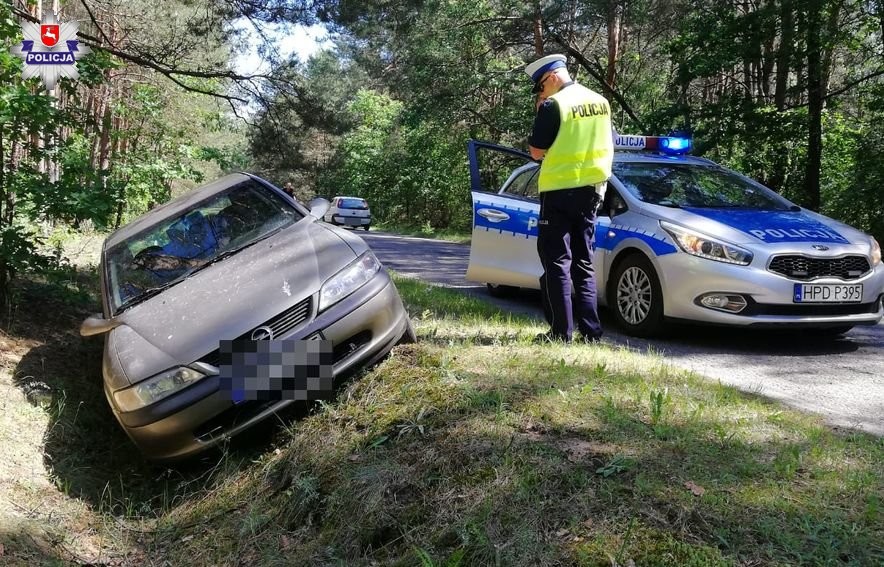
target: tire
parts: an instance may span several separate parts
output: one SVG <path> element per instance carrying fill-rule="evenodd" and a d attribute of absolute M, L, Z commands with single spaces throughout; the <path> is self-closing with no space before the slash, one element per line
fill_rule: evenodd
<path fill-rule="evenodd" d="M 369 232 L 370 228 L 370 225 L 366 225 L 363 227 L 366 232 Z"/>
<path fill-rule="evenodd" d="M 486 285 L 489 294 L 493 297 L 500 298 L 504 298 L 512 296 L 516 292 L 518 288 L 511 286 L 502 285 L 487 283 Z"/>
<path fill-rule="evenodd" d="M 651 262 L 643 254 L 637 253 L 624 258 L 617 267 L 610 281 L 608 292 L 608 303 L 618 324 L 627 334 L 640 337 L 651 337 L 660 333 L 664 326 L 664 310 L 662 289 L 659 279 Z"/>

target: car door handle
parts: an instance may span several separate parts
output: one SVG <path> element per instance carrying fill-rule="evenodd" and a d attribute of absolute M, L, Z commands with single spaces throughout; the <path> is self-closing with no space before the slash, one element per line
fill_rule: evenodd
<path fill-rule="evenodd" d="M 509 215 L 503 212 L 491 209 L 478 209 L 477 214 L 493 222 L 501 222 L 509 219 L 511 217 Z"/>

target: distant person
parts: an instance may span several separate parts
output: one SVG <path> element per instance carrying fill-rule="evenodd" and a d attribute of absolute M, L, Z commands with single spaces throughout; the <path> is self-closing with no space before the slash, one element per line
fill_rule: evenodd
<path fill-rule="evenodd" d="M 283 187 L 284 192 L 288 195 L 293 198 L 295 198 L 293 185 L 291 182 L 287 182 Z"/>
<path fill-rule="evenodd" d="M 566 67 L 564 55 L 549 55 L 527 65 L 525 70 L 534 83 L 536 114 L 529 142 L 531 158 L 542 161 L 538 181 L 541 208 L 538 224 L 538 252 L 544 271 L 540 279 L 540 285 L 545 316 L 552 330 L 540 339 L 568 342 L 572 340 L 575 310 L 577 327 L 584 341 L 591 342 L 599 340 L 603 333 L 598 313 L 596 284 L 592 262 L 592 245 L 596 213 L 605 193 L 613 162 L 613 139 L 610 104 L 602 95 L 572 81 Z M 575 293 L 572 305 L 572 286 Z"/>

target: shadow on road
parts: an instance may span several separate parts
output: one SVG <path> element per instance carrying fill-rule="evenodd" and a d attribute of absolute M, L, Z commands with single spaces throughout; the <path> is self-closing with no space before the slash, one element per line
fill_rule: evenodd
<path fill-rule="evenodd" d="M 663 336 L 649 339 L 628 336 L 622 333 L 609 309 L 602 307 L 600 311 L 606 342 L 640 351 L 654 350 L 666 353 L 753 354 L 792 356 L 822 356 L 855 352 L 865 343 L 872 341 L 883 342 L 874 327 L 858 327 L 843 336 L 815 330 L 780 330 L 720 327 L 685 324 L 671 324 L 666 327 Z M 542 320 L 541 298 L 538 290 L 520 289 L 505 298 L 492 297 L 483 285 L 459 290 L 513 312 L 535 316 Z"/>

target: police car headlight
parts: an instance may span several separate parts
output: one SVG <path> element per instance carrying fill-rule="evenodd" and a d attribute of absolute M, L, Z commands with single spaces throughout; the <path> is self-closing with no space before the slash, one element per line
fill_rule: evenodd
<path fill-rule="evenodd" d="M 361 256 L 355 261 L 324 283 L 320 291 L 319 306 L 318 310 L 322 311 L 348 295 L 369 281 L 381 268 L 380 263 L 370 250 Z"/>
<path fill-rule="evenodd" d="M 736 265 L 750 265 L 754 255 L 749 251 L 731 244 L 702 235 L 663 221 L 660 221 L 661 226 L 676 242 L 683 252 L 696 256 L 708 259 Z"/>
<path fill-rule="evenodd" d="M 876 266 L 881 263 L 882 259 L 882 254 L 880 245 L 874 237 L 871 237 L 871 242 L 872 246 L 871 251 L 872 267 Z"/>

